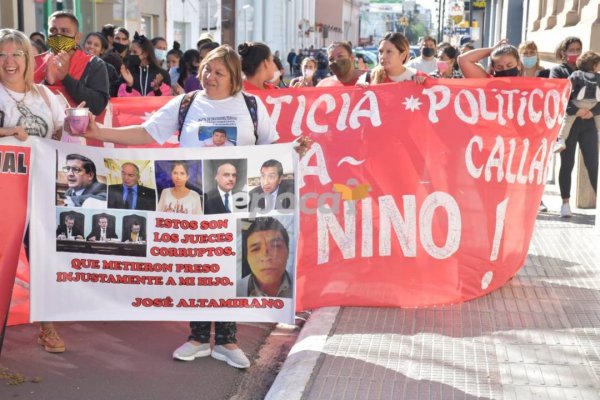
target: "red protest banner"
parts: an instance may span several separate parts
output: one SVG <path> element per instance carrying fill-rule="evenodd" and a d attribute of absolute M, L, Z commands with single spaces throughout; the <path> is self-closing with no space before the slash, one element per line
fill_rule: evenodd
<path fill-rule="evenodd" d="M 24 233 L 26 218 L 30 161 L 30 148 L 18 146 L 0 145 L 0 192 L 9 194 L 1 197 L 2 209 L 7 211 L 0 220 L 0 277 L 0 317 L 3 322 L 9 310 L 9 304 L 19 260 L 19 254 Z"/>
<path fill-rule="evenodd" d="M 428 80 L 425 86 L 409 83 L 372 86 L 365 89 L 310 89 L 298 91 L 271 91 L 261 96 L 270 107 L 280 133 L 310 136 L 316 143 L 300 163 L 303 174 L 301 228 L 298 270 L 298 309 L 337 305 L 384 306 L 421 306 L 460 302 L 480 296 L 501 286 L 515 274 L 525 259 L 544 185 L 551 145 L 556 137 L 568 97 L 568 82 L 534 79 L 487 79 L 483 80 Z"/>

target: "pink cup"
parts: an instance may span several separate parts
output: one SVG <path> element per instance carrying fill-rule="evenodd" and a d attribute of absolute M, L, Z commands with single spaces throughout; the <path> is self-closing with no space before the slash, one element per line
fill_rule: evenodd
<path fill-rule="evenodd" d="M 66 116 L 70 127 L 71 133 L 76 135 L 80 135 L 85 133 L 89 124 L 89 108 L 66 108 Z"/>

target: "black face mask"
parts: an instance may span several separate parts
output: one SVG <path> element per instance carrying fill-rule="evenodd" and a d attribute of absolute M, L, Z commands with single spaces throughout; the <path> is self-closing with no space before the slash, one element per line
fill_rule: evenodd
<path fill-rule="evenodd" d="M 128 48 L 128 45 L 115 42 L 113 42 L 113 47 L 118 53 L 122 53 L 123 52 Z"/>
<path fill-rule="evenodd" d="M 141 62 L 140 56 L 136 55 L 127 55 L 129 56 L 125 57 L 124 62 L 128 69 L 133 70 L 131 69 L 136 69 L 140 66 Z"/>
<path fill-rule="evenodd" d="M 425 48 L 423 48 L 422 53 L 424 57 L 431 57 L 435 54 L 435 50 L 431 48 L 427 47 Z"/>
<path fill-rule="evenodd" d="M 501 71 L 494 71 L 494 76 L 497 77 L 512 77 L 519 76 L 519 69 L 516 67 L 510 69 Z"/>

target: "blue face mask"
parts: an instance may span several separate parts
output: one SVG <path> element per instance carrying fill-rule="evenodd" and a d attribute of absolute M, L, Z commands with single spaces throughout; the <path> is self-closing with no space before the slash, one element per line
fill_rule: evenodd
<path fill-rule="evenodd" d="M 528 69 L 535 67 L 537 63 L 538 59 L 539 58 L 535 55 L 533 56 L 523 56 L 522 59 L 523 66 Z"/>
<path fill-rule="evenodd" d="M 156 49 L 154 50 L 157 60 L 161 62 L 165 60 L 166 59 L 167 51 L 165 50 L 160 49 Z"/>

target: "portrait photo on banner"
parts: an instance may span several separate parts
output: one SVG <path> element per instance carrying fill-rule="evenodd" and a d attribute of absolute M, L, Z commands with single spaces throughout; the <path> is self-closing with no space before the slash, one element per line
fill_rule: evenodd
<path fill-rule="evenodd" d="M 152 211 L 156 211 L 156 187 L 153 161 L 147 160 L 127 160 L 121 159 L 105 158 L 104 162 L 107 172 L 108 198 L 107 203 L 109 208 L 139 210 Z"/>
<path fill-rule="evenodd" d="M 198 132 L 198 139 L 200 142 L 202 147 L 217 147 L 236 146 L 237 142 L 237 128 L 229 126 L 212 126 L 200 125 Z"/>
<path fill-rule="evenodd" d="M 56 248 L 58 252 L 89 253 L 146 257 L 146 235 L 147 213 L 133 210 L 113 210 L 73 209 L 56 207 Z"/>
<path fill-rule="evenodd" d="M 203 204 L 202 161 L 198 160 L 163 160 L 154 162 L 156 186 L 159 202 L 155 211 L 185 214 L 203 214 Z"/>
<path fill-rule="evenodd" d="M 248 164 L 246 159 L 222 159 L 218 160 L 205 160 L 203 164 L 204 188 L 204 214 L 218 214 L 236 212 L 243 212 L 247 211 L 248 205 L 247 178 Z"/>
<path fill-rule="evenodd" d="M 57 164 L 56 179 L 56 205 L 60 206 L 90 208 L 95 208 L 102 209 L 107 207 L 107 174 L 104 164 L 103 159 L 76 153 L 63 153 L 59 151 L 57 154 L 56 166 Z"/>
<path fill-rule="evenodd" d="M 237 277 L 236 293 L 237 297 L 275 297 L 292 298 L 295 286 L 295 278 L 296 240 L 297 234 L 295 230 L 294 219 L 293 215 L 281 215 L 277 216 L 262 216 L 254 218 L 242 218 L 237 220 L 237 235 L 238 239 L 237 248 Z"/>
<path fill-rule="evenodd" d="M 279 211 L 286 210 L 291 210 L 295 208 L 295 199 L 293 162 L 291 157 L 282 157 L 274 158 L 261 154 L 260 157 L 248 157 L 248 164 L 249 213 L 266 213 L 275 209 Z"/>

